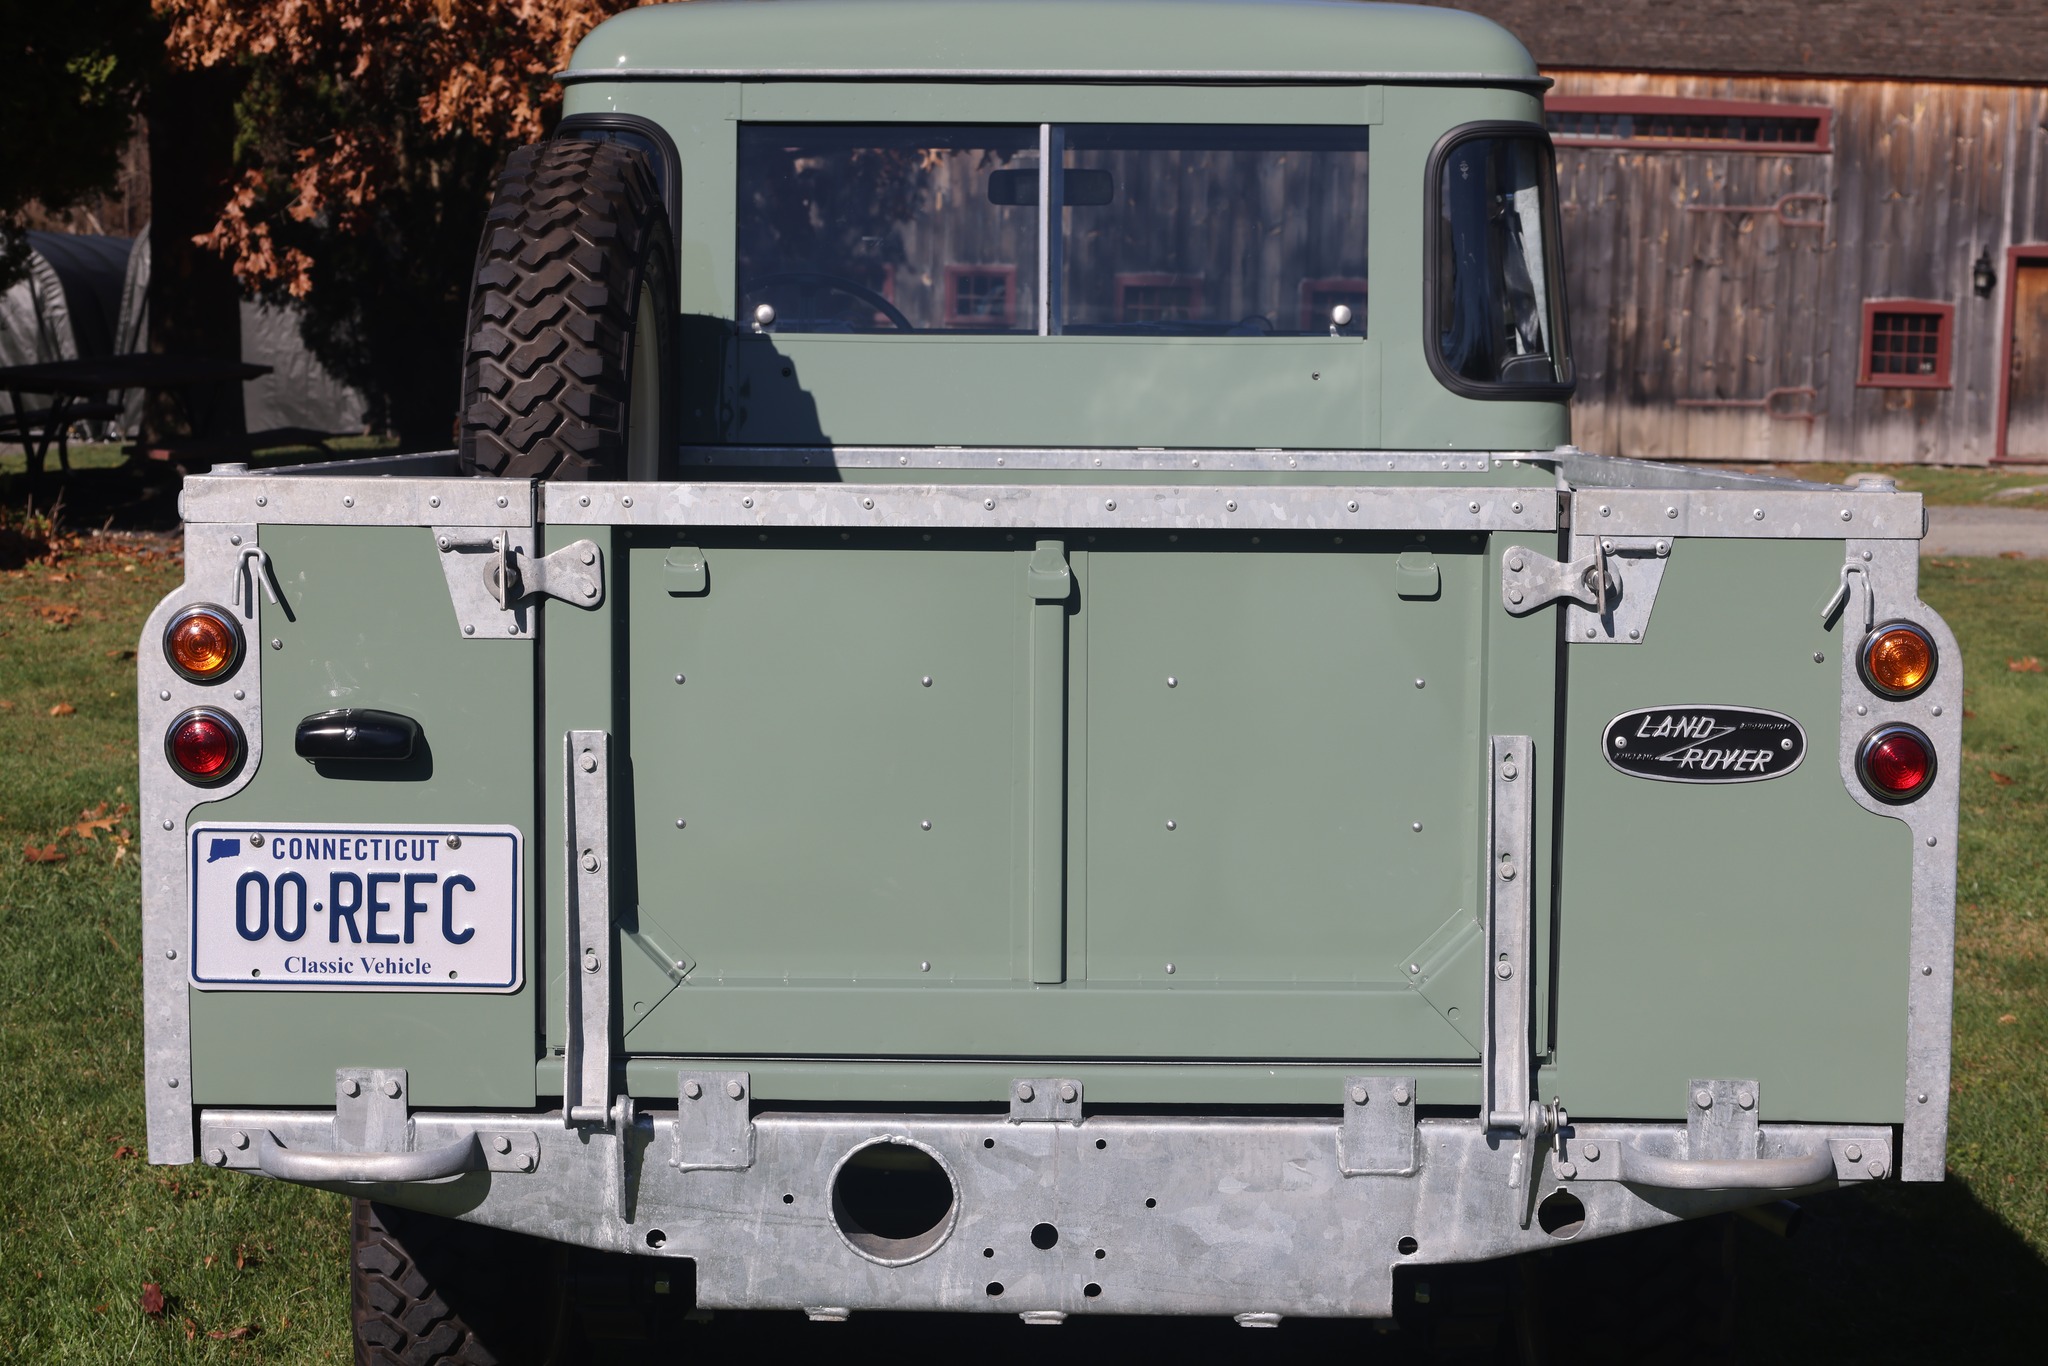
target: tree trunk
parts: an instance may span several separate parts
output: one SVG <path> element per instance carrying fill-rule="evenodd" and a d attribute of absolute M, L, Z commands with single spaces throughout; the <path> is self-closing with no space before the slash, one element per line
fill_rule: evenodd
<path fill-rule="evenodd" d="M 234 66 L 198 71 L 165 70 L 158 75 L 147 101 L 148 137 L 152 175 L 147 349 L 152 353 L 241 360 L 241 288 L 224 259 L 192 240 L 212 228 L 231 190 L 235 133 L 234 105 L 244 78 Z M 152 438 L 183 434 L 212 437 L 241 435 L 246 431 L 242 384 L 232 381 L 210 392 L 148 394 L 143 429 Z"/>

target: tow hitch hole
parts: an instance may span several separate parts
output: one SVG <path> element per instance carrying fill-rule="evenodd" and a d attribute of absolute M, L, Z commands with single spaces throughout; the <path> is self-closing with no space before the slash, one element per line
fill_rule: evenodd
<path fill-rule="evenodd" d="M 992 1247 L 984 1247 L 982 1254 L 984 1258 L 993 1258 L 995 1255 L 995 1249 Z"/>
<path fill-rule="evenodd" d="M 997 1297 L 1002 1295 L 1004 1291 L 1003 1285 L 999 1282 L 992 1282 L 987 1283 L 985 1288 L 986 1294 L 991 1297 Z"/>
<path fill-rule="evenodd" d="M 1156 1208 L 1157 1203 L 1156 1198 L 1152 1198 L 1148 1197 L 1145 1201 L 1145 1207 L 1149 1209 Z"/>
<path fill-rule="evenodd" d="M 1033 1228 L 1030 1235 L 1032 1244 L 1040 1250 L 1050 1250 L 1058 1244 L 1059 1236 L 1057 1228 L 1049 1223 L 1041 1222 Z"/>
<path fill-rule="evenodd" d="M 657 1249 L 664 1247 L 667 1240 L 665 1231 L 658 1229 L 650 1229 L 645 1236 L 646 1242 L 650 1248 Z"/>
<path fill-rule="evenodd" d="M 832 1180 L 832 1213 L 839 1232 L 858 1253 L 885 1264 L 898 1265 L 919 1259 L 938 1247 L 951 1231 L 957 1211 L 957 1197 L 952 1177 L 932 1151 L 904 1140 L 879 1139 L 852 1151 L 843 1159 Z"/>
<path fill-rule="evenodd" d="M 1555 1238 L 1563 1240 L 1576 1236 L 1584 1227 L 1585 1211 L 1582 1201 L 1568 1191 L 1561 1188 L 1548 1195 L 1538 1206 L 1537 1219 L 1543 1230 Z"/>
<path fill-rule="evenodd" d="M 782 1198 L 782 1202 L 786 1204 L 794 1204 L 794 1197 L 793 1193 L 785 1193 Z"/>
<path fill-rule="evenodd" d="M 984 1138 L 983 1143 L 984 1149 L 992 1149 L 995 1145 L 995 1140 L 992 1138 Z"/>
<path fill-rule="evenodd" d="M 1397 1242 L 1397 1248 L 1401 1255 L 1407 1256 L 1412 1255 L 1419 1250 L 1419 1242 L 1413 1236 L 1404 1236 Z"/>
<path fill-rule="evenodd" d="M 1101 1285 L 1091 1282 L 1085 1285 L 1083 1289 L 1084 1296 L 1090 1298 L 1100 1297 L 1102 1291 Z"/>
<path fill-rule="evenodd" d="M 1094 1146 L 1099 1150 L 1106 1149 L 1106 1140 L 1098 1138 L 1095 1142 Z"/>
<path fill-rule="evenodd" d="M 1106 1258 L 1106 1250 L 1099 1248 L 1094 1251 L 1095 1259 L 1100 1260 Z"/>

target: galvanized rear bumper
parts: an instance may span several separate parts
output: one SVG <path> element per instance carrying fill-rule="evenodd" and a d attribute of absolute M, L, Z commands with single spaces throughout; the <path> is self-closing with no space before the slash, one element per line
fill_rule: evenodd
<path fill-rule="evenodd" d="M 869 1309 L 1015 1312 L 1043 1322 L 1076 1312 L 1366 1317 L 1390 1315 L 1395 1267 L 1483 1260 L 1754 1204 L 1786 1194 L 1891 1176 L 1895 1133 L 1878 1126 L 1759 1125 L 1735 1140 L 1755 1156 L 1703 1161 L 1695 1154 L 1730 1135 L 1672 1124 L 1570 1123 L 1533 1142 L 1469 1119 L 1403 1118 L 1398 1081 L 1382 1078 L 1340 1118 L 1220 1118 L 1107 1115 L 1033 1120 L 1001 1116 L 751 1113 L 742 1075 L 710 1074 L 679 1113 L 616 1113 L 610 1125 L 565 1125 L 559 1114 L 397 1114 L 397 1127 L 348 1111 L 205 1110 L 201 1120 L 202 1158 L 218 1167 L 277 1168 L 279 1154 L 309 1155 L 322 1175 L 397 1173 L 388 1163 L 462 1159 L 455 1175 L 432 1181 L 309 1181 L 339 1191 L 587 1247 L 695 1261 L 698 1302 L 707 1307 L 801 1309 L 823 1318 Z M 952 1185 L 952 1207 L 919 1239 L 868 1235 L 835 1197 L 835 1179 L 850 1154 L 875 1144 L 908 1145 L 934 1159 Z"/>

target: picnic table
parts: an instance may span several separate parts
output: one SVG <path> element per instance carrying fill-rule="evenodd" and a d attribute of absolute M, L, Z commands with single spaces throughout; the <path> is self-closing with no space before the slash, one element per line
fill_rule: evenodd
<path fill-rule="evenodd" d="M 38 485 L 50 446 L 56 444 L 61 467 L 68 472 L 68 430 L 73 422 L 118 416 L 120 408 L 107 400 L 107 395 L 135 388 L 174 394 L 192 431 L 203 431 L 219 400 L 222 387 L 271 373 L 269 366 L 234 360 L 162 354 L 135 353 L 0 367 L 0 385 L 12 398 L 14 412 L 0 417 L 0 439 L 22 444 L 31 488 Z M 24 401 L 24 395 L 48 396 L 49 406 L 31 409 Z"/>

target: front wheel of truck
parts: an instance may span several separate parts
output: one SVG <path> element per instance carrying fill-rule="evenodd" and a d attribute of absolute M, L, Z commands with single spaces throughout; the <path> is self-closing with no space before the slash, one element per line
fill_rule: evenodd
<path fill-rule="evenodd" d="M 625 144 L 564 138 L 524 147 L 509 158 L 488 213 L 472 286 L 465 353 L 458 458 L 464 472 L 494 477 L 569 479 L 654 479 L 674 441 L 669 375 L 675 305 L 673 239 L 654 173 L 642 151 Z"/>
<path fill-rule="evenodd" d="M 351 1316 L 356 1366 L 539 1366 L 560 1360 L 569 1337 L 558 1248 L 540 1240 L 357 1199 L 351 1217 Z"/>

